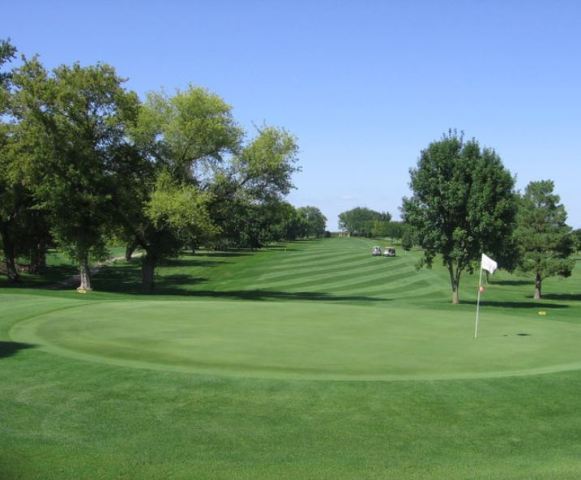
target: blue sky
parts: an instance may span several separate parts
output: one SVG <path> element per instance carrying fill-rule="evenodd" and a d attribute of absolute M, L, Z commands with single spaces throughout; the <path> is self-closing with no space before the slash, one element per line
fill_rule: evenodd
<path fill-rule="evenodd" d="M 294 178 L 297 189 L 288 198 L 294 205 L 317 205 L 328 218 L 328 228 L 336 230 L 338 213 L 360 205 L 398 215 L 402 196 L 408 195 L 409 168 L 415 166 L 421 150 L 452 127 L 496 150 L 522 190 L 530 180 L 552 179 L 567 209 L 571 226 L 581 227 L 581 206 L 579 199 L 581 164 L 581 1 L 375 1 L 367 0 L 225 1 L 22 1 L 3 2 L 0 38 L 8 37 L 26 55 L 38 53 L 47 67 L 78 61 L 85 65 L 100 61 L 113 64 L 121 75 L 128 78 L 127 86 L 140 94 L 163 87 L 168 93 L 191 84 L 207 87 L 232 105 L 235 118 L 248 130 L 264 123 L 284 127 L 299 137 L 301 172 Z"/>

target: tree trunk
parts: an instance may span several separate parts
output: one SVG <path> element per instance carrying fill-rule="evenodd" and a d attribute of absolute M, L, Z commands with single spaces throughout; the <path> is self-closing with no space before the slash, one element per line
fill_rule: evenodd
<path fill-rule="evenodd" d="M 82 292 L 88 292 L 92 291 L 91 280 L 91 274 L 89 262 L 88 257 L 88 252 L 81 257 L 79 269 L 80 269 L 80 285 L 77 289 L 77 291 Z"/>
<path fill-rule="evenodd" d="M 542 296 L 542 289 L 541 291 L 542 283 L 542 279 L 540 274 L 536 272 L 535 284 L 535 288 L 534 299 L 536 300 L 540 300 Z"/>
<path fill-rule="evenodd" d="M 31 249 L 30 254 L 30 273 L 38 274 L 39 273 L 46 268 L 46 256 L 47 250 L 44 241 L 40 241 Z"/>
<path fill-rule="evenodd" d="M 130 262 L 132 258 L 132 256 L 134 252 L 137 247 L 137 244 L 134 242 L 127 244 L 125 252 L 125 260 L 128 262 Z"/>
<path fill-rule="evenodd" d="M 0 233 L 2 237 L 3 249 L 5 260 L 5 265 L 6 273 L 11 284 L 19 282 L 20 278 L 19 274 L 16 267 L 15 256 L 15 246 L 9 233 L 7 225 L 3 225 Z"/>
<path fill-rule="evenodd" d="M 452 289 L 452 304 L 460 304 L 459 293 L 459 288 L 460 272 L 457 268 L 455 273 L 454 268 L 452 264 L 449 264 L 448 267 L 450 278 L 451 285 Z"/>
<path fill-rule="evenodd" d="M 8 277 L 10 283 L 18 283 L 20 280 L 20 276 L 16 268 L 15 260 L 13 256 L 10 256 L 6 251 L 4 252 L 5 258 L 5 265 L 6 273 Z"/>
<path fill-rule="evenodd" d="M 142 287 L 144 291 L 151 292 L 154 287 L 154 277 L 155 269 L 157 262 L 156 257 L 146 252 L 146 254 L 143 258 L 142 265 Z"/>
<path fill-rule="evenodd" d="M 452 290 L 452 304 L 459 304 L 460 302 L 458 289 L 457 288 Z"/>

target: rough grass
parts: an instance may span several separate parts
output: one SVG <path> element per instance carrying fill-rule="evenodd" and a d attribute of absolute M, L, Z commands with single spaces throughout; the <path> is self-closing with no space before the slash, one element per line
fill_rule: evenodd
<path fill-rule="evenodd" d="M 187 343 L 179 328 L 180 310 L 188 306 L 194 312 L 214 303 L 250 322 L 260 309 L 282 309 L 307 323 L 332 312 L 346 329 L 351 320 L 368 322 L 370 329 L 352 329 L 353 342 L 325 346 L 318 358 L 320 368 L 369 369 L 374 322 L 384 314 L 403 312 L 402 335 L 391 348 L 401 345 L 411 364 L 419 357 L 405 341 L 420 313 L 438 323 L 464 316 L 472 327 L 476 286 L 474 277 L 463 277 L 462 305 L 450 306 L 446 274 L 441 268 L 417 273 L 413 267 L 418 253 L 391 259 L 370 257 L 372 242 L 358 239 L 333 239 L 315 242 L 302 242 L 256 254 L 245 252 L 214 253 L 183 257 L 161 268 L 157 279 L 162 296 L 141 295 L 138 286 L 138 263 L 120 263 L 102 271 L 95 283 L 102 291 L 85 297 L 69 291 L 13 289 L 0 290 L 0 477 L 4 479 L 165 478 L 188 479 L 383 479 L 468 478 L 491 479 L 575 479 L 581 477 L 581 418 L 578 407 L 581 390 L 581 372 L 575 370 L 538 375 L 460 379 L 407 379 L 397 381 L 333 380 L 320 375 L 289 378 L 251 375 L 263 364 L 298 350 L 291 348 L 282 353 L 256 322 L 249 330 L 211 323 L 202 336 L 208 341 L 235 333 L 241 341 L 230 344 L 234 364 L 240 364 L 240 345 L 254 337 L 266 362 L 237 371 L 199 373 L 196 362 L 185 371 L 171 370 L 185 359 L 172 360 L 170 369 L 134 368 L 122 364 L 102 346 L 106 339 L 111 350 L 133 351 L 144 362 L 161 362 L 155 336 Z M 532 301 L 532 281 L 505 274 L 496 275 L 483 297 L 482 344 L 499 339 L 498 354 L 516 355 L 502 363 L 551 364 L 537 349 L 518 351 L 519 346 L 543 346 L 543 334 L 553 342 L 544 354 L 557 356 L 577 353 L 571 341 L 581 325 L 581 274 L 577 271 L 572 278 L 547 280 L 543 302 Z M 455 360 L 455 350 L 428 358 L 417 366 L 445 371 L 466 367 L 466 354 Z M 297 348 L 311 343 L 311 350 L 324 341 L 324 323 L 318 322 L 319 336 L 297 337 Z M 38 343 L 26 340 L 22 328 L 41 322 L 43 328 L 33 328 Z M 112 360 L 108 363 L 81 357 L 95 340 L 97 350 L 89 353 Z M 129 319 L 130 328 L 120 330 L 110 318 L 115 315 L 120 324 Z M 508 338 L 501 336 L 512 320 L 517 327 Z M 134 305 L 140 315 L 130 316 L 124 310 Z M 499 342 L 515 342 L 505 351 Z M 151 334 L 149 346 L 144 341 L 144 331 Z M 466 344 L 474 344 L 470 327 Z M 378 337 L 386 333 L 377 322 Z M 520 331 L 523 324 L 536 330 Z"/>

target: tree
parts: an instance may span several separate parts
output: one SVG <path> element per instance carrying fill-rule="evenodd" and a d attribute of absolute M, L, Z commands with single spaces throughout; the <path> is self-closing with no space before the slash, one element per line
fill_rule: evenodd
<path fill-rule="evenodd" d="M 237 185 L 245 190 L 246 194 L 256 200 L 265 201 L 272 199 L 279 199 L 289 193 L 293 187 L 292 175 L 300 169 L 296 166 L 298 150 L 298 146 L 296 138 L 284 129 L 266 126 L 258 130 L 258 135 L 233 158 L 231 173 L 236 179 Z"/>
<path fill-rule="evenodd" d="M 424 253 L 421 265 L 431 267 L 436 255 L 440 255 L 449 273 L 453 303 L 459 303 L 459 289 L 461 274 L 465 271 L 472 272 L 483 251 L 494 257 L 506 268 L 513 264 L 515 255 L 510 241 L 514 226 L 516 210 L 516 199 L 514 191 L 514 180 L 509 171 L 505 169 L 499 156 L 491 149 L 481 148 L 476 140 L 464 141 L 463 136 L 451 131 L 439 141 L 431 143 L 421 154 L 416 168 L 410 170 L 410 184 L 413 194 L 410 198 L 404 198 L 402 210 L 404 220 L 412 229 Z"/>
<path fill-rule="evenodd" d="M 535 285 L 534 298 L 539 300 L 542 296 L 542 281 L 548 277 L 558 275 L 565 277 L 570 276 L 575 263 L 571 256 L 574 251 L 574 239 L 571 233 L 572 228 L 565 224 L 567 216 L 565 208 L 560 202 L 559 196 L 553 193 L 554 183 L 549 180 L 530 182 L 520 200 L 515 235 L 520 251 L 520 259 L 519 266 L 522 271 L 535 274 Z"/>
<path fill-rule="evenodd" d="M 402 231 L 401 242 L 402 247 L 405 251 L 409 251 L 412 249 L 416 242 L 415 236 L 412 228 L 409 227 L 409 225 L 404 224 L 404 227 Z"/>
<path fill-rule="evenodd" d="M 162 259 L 175 255 L 185 246 L 193 247 L 203 241 L 242 242 L 254 248 L 271 238 L 269 226 L 273 205 L 292 188 L 291 175 L 295 170 L 297 146 L 294 137 L 281 129 L 265 126 L 247 146 L 243 144 L 244 132 L 238 127 L 231 114 L 231 108 L 219 97 L 202 88 L 190 87 L 184 91 L 179 91 L 172 97 L 158 93 L 150 94 L 140 110 L 137 124 L 130 134 L 135 146 L 148 166 L 148 174 L 137 187 L 133 206 L 125 215 L 125 237 L 128 243 L 136 243 L 145 251 L 142 267 L 142 279 L 145 290 L 153 289 L 155 268 Z M 183 202 L 187 197 L 191 208 L 185 208 Z M 160 198 L 164 209 L 160 217 Z"/>
<path fill-rule="evenodd" d="M 379 212 L 363 207 L 357 207 L 351 210 L 343 212 L 339 215 L 339 228 L 350 233 L 349 235 L 370 237 L 380 228 L 378 222 L 388 223 L 391 219 L 391 215 L 387 212 Z"/>
<path fill-rule="evenodd" d="M 298 148 L 295 137 L 285 130 L 273 127 L 264 127 L 258 130 L 258 135 L 233 155 L 231 161 L 220 169 L 214 179 L 208 183 L 207 188 L 214 193 L 214 199 L 211 203 L 211 215 L 221 230 L 219 244 L 223 247 L 229 246 L 259 248 L 269 241 L 280 239 L 282 223 L 286 222 L 281 215 L 290 212 L 284 205 L 283 198 L 293 188 L 291 175 L 299 169 L 296 165 Z M 289 224 L 288 228 L 298 226 Z"/>
<path fill-rule="evenodd" d="M 20 277 L 16 262 L 16 257 L 29 257 L 30 261 L 27 271 L 37 273 L 44 266 L 46 251 L 50 237 L 45 216 L 42 211 L 33 208 L 34 201 L 30 187 L 26 181 L 23 166 L 26 162 L 27 154 L 21 126 L 15 116 L 15 112 L 13 70 L 0 71 L 0 243 L 4 256 L 5 270 L 10 282 L 17 282 Z M 16 50 L 8 41 L 0 41 L 0 67 L 14 58 Z"/>
<path fill-rule="evenodd" d="M 303 236 L 308 237 L 314 237 L 319 238 L 323 236 L 325 232 L 326 224 L 327 219 L 317 207 L 309 206 L 297 208 L 298 213 L 302 218 L 305 224 L 305 231 Z"/>
<path fill-rule="evenodd" d="M 3 253 L 6 273 L 10 281 L 17 282 L 19 277 L 15 262 L 16 250 L 16 240 L 13 233 L 14 225 L 18 218 L 20 191 L 13 176 L 9 151 L 12 143 L 12 126 L 9 120 L 9 107 L 11 92 L 11 80 L 12 72 L 0 70 L 0 242 Z M 0 67 L 2 67 L 13 59 L 16 53 L 15 47 L 6 40 L 0 40 Z"/>
<path fill-rule="evenodd" d="M 284 227 L 284 240 L 296 240 L 300 238 L 305 238 L 307 234 L 308 225 L 304 214 L 298 209 L 289 204 L 288 205 L 285 218 L 283 223 Z"/>
<path fill-rule="evenodd" d="M 572 233 L 574 240 L 575 243 L 574 244 L 576 251 L 580 251 L 581 249 L 581 229 L 576 229 L 572 231 Z"/>
<path fill-rule="evenodd" d="M 183 245 L 195 243 L 197 237 L 216 232 L 217 228 L 209 214 L 209 206 L 212 201 L 212 192 L 203 193 L 205 177 L 215 165 L 220 163 L 225 155 L 238 151 L 242 133 L 232 118 L 231 109 L 221 98 L 201 88 L 190 87 L 184 91 L 178 91 L 172 98 L 160 92 L 149 94 L 145 103 L 141 106 L 136 124 L 131 130 L 131 138 L 145 165 L 143 179 L 133 186 L 133 203 L 124 213 L 122 221 L 127 242 L 139 245 L 145 252 L 142 262 L 142 283 L 145 290 L 153 290 L 155 269 L 161 260 L 178 254 Z"/>
<path fill-rule="evenodd" d="M 270 241 L 282 241 L 291 239 L 295 234 L 295 221 L 297 217 L 297 211 L 291 204 L 285 201 L 281 201 L 277 202 L 273 202 L 270 206 L 271 210 L 270 218 L 271 224 L 268 228 Z"/>
<path fill-rule="evenodd" d="M 373 236 L 377 236 L 388 237 L 394 239 L 401 239 L 403 234 L 404 228 L 404 223 L 397 221 L 392 221 L 388 222 L 381 222 L 380 231 L 381 232 Z"/>
<path fill-rule="evenodd" d="M 231 109 L 221 98 L 203 89 L 191 87 L 171 97 L 162 93 L 152 93 L 142 105 L 135 94 L 124 89 L 113 68 L 102 64 L 89 67 L 61 66 L 48 73 L 37 59 L 27 60 L 14 73 L 9 123 L 1 116 L 0 147 L 0 195 L 0 230 L 4 250 L 8 251 L 15 277 L 17 273 L 13 262 L 17 246 L 29 249 L 32 257 L 47 245 L 46 225 L 50 225 L 52 238 L 80 264 L 81 288 L 90 289 L 89 258 L 104 256 L 107 238 L 121 238 L 128 246 L 128 256 L 137 245 L 145 251 L 142 267 L 143 284 L 146 290 L 153 288 L 154 271 L 159 261 L 179 253 L 184 246 L 190 247 L 213 240 L 224 230 L 231 238 L 258 246 L 272 238 L 278 238 L 287 227 L 283 224 L 288 209 L 282 205 L 282 197 L 290 192 L 298 148 L 295 138 L 283 129 L 264 127 L 247 145 L 243 143 L 244 133 L 232 118 Z M 40 242 L 22 242 L 25 229 L 31 231 Z"/>
<path fill-rule="evenodd" d="M 208 194 L 200 191 L 196 186 L 182 182 L 174 177 L 168 171 L 162 171 L 158 178 L 150 199 L 145 205 L 145 216 L 151 223 L 152 231 L 157 234 L 149 238 L 150 242 L 146 244 L 149 248 L 148 255 L 157 255 L 157 260 L 162 259 L 161 252 L 167 256 L 173 253 L 177 253 L 182 246 L 194 243 L 201 237 L 213 234 L 217 229 L 210 219 L 207 207 L 208 199 Z M 155 263 L 151 262 L 144 262 L 144 276 L 146 280 L 153 279 Z M 157 249 L 152 252 L 152 245 Z"/>
<path fill-rule="evenodd" d="M 111 229 L 117 206 L 114 201 L 122 184 L 133 167 L 132 163 L 135 157 L 127 154 L 127 124 L 134 121 L 138 102 L 136 95 L 125 90 L 122 85 L 123 81 L 110 66 L 102 64 L 86 67 L 77 64 L 57 67 L 49 74 L 36 58 L 28 61 L 15 73 L 15 111 L 28 153 L 26 171 L 36 202 L 36 206 L 49 214 L 52 234 L 58 243 L 79 265 L 81 282 L 79 289 L 91 290 L 90 257 L 101 258 L 105 255 L 106 236 Z"/>

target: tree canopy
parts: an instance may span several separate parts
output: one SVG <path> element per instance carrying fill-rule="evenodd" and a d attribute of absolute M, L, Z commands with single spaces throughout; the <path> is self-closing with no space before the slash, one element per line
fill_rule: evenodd
<path fill-rule="evenodd" d="M 402 212 L 405 222 L 414 230 L 414 236 L 424 251 L 422 265 L 431 266 L 437 255 L 441 256 L 443 263 L 449 271 L 453 303 L 459 303 L 458 289 L 463 271 L 471 271 L 483 252 L 496 258 L 501 266 L 511 269 L 515 261 L 515 249 L 511 247 L 510 239 L 513 231 L 517 206 L 513 178 L 493 149 L 481 148 L 475 138 L 466 142 L 461 134 L 451 131 L 439 140 L 431 143 L 421 154 L 416 168 L 410 170 L 412 196 L 403 200 Z"/>
<path fill-rule="evenodd" d="M 8 40 L 0 40 L 0 242 L 4 256 L 4 268 L 10 280 L 14 282 L 18 280 L 18 274 L 15 263 L 16 249 L 17 244 L 14 231 L 17 224 L 18 212 L 21 208 L 23 192 L 20 183 L 14 176 L 12 151 L 14 143 L 14 137 L 13 126 L 9 120 L 9 104 L 12 72 L 4 69 L 16 55 L 16 48 Z"/>
<path fill-rule="evenodd" d="M 539 300 L 542 296 L 542 281 L 548 277 L 558 275 L 565 277 L 570 276 L 575 263 L 571 256 L 575 249 L 575 244 L 571 228 L 566 223 L 567 216 L 565 208 L 560 202 L 560 197 L 554 193 L 554 183 L 550 180 L 530 182 L 520 200 L 517 221 L 517 229 L 515 233 L 520 253 L 519 266 L 523 272 L 535 274 L 535 285 L 534 298 Z"/>
<path fill-rule="evenodd" d="M 4 40 L 0 46 L 0 239 L 5 261 L 5 271 L 13 281 L 18 280 L 17 256 L 28 255 L 32 264 L 42 265 L 49 244 L 54 243 L 79 263 L 82 289 L 91 290 L 90 260 L 105 257 L 107 244 L 113 238 L 126 242 L 128 259 L 135 248 L 143 249 L 142 278 L 144 289 L 153 289 L 155 268 L 165 258 L 176 255 L 184 248 L 196 249 L 198 245 L 248 247 L 257 248 L 271 241 L 321 234 L 321 219 L 313 206 L 303 213 L 283 200 L 293 187 L 292 175 L 298 170 L 298 144 L 296 138 L 283 128 L 263 125 L 252 138 L 236 123 L 229 105 L 217 95 L 203 88 L 191 86 L 172 95 L 154 91 L 142 102 L 135 93 L 128 90 L 112 66 L 101 64 L 91 66 L 63 65 L 47 71 L 37 57 L 23 58 L 19 68 L 5 71 L 4 66 L 15 56 L 15 48 Z"/>
<path fill-rule="evenodd" d="M 572 231 L 572 234 L 575 241 L 575 244 L 574 244 L 576 251 L 580 251 L 581 249 L 581 229 L 576 229 Z"/>
<path fill-rule="evenodd" d="M 356 207 L 356 208 L 343 212 L 339 216 L 339 229 L 349 232 L 349 235 L 369 237 L 382 235 L 384 225 L 387 226 L 391 219 L 391 215 L 387 212 L 380 212 L 364 207 Z"/>
<path fill-rule="evenodd" d="M 317 207 L 311 206 L 307 206 L 303 207 L 299 207 L 297 210 L 300 220 L 304 224 L 302 237 L 313 237 L 317 238 L 322 237 L 325 233 L 326 223 L 327 219 Z"/>
<path fill-rule="evenodd" d="M 36 59 L 25 62 L 15 73 L 13 79 L 16 90 L 13 96 L 14 112 L 23 141 L 23 149 L 18 155 L 20 162 L 26 157 L 28 161 L 24 167 L 37 208 L 49 214 L 52 236 L 80 265 L 81 289 L 91 290 L 89 257 L 103 257 L 108 232 L 112 228 L 115 206 L 113 200 L 121 177 L 129 168 L 124 164 L 133 158 L 126 154 L 126 125 L 134 120 L 138 103 L 136 95 L 125 90 L 113 67 L 102 64 L 87 67 L 62 65 L 48 73 Z"/>

